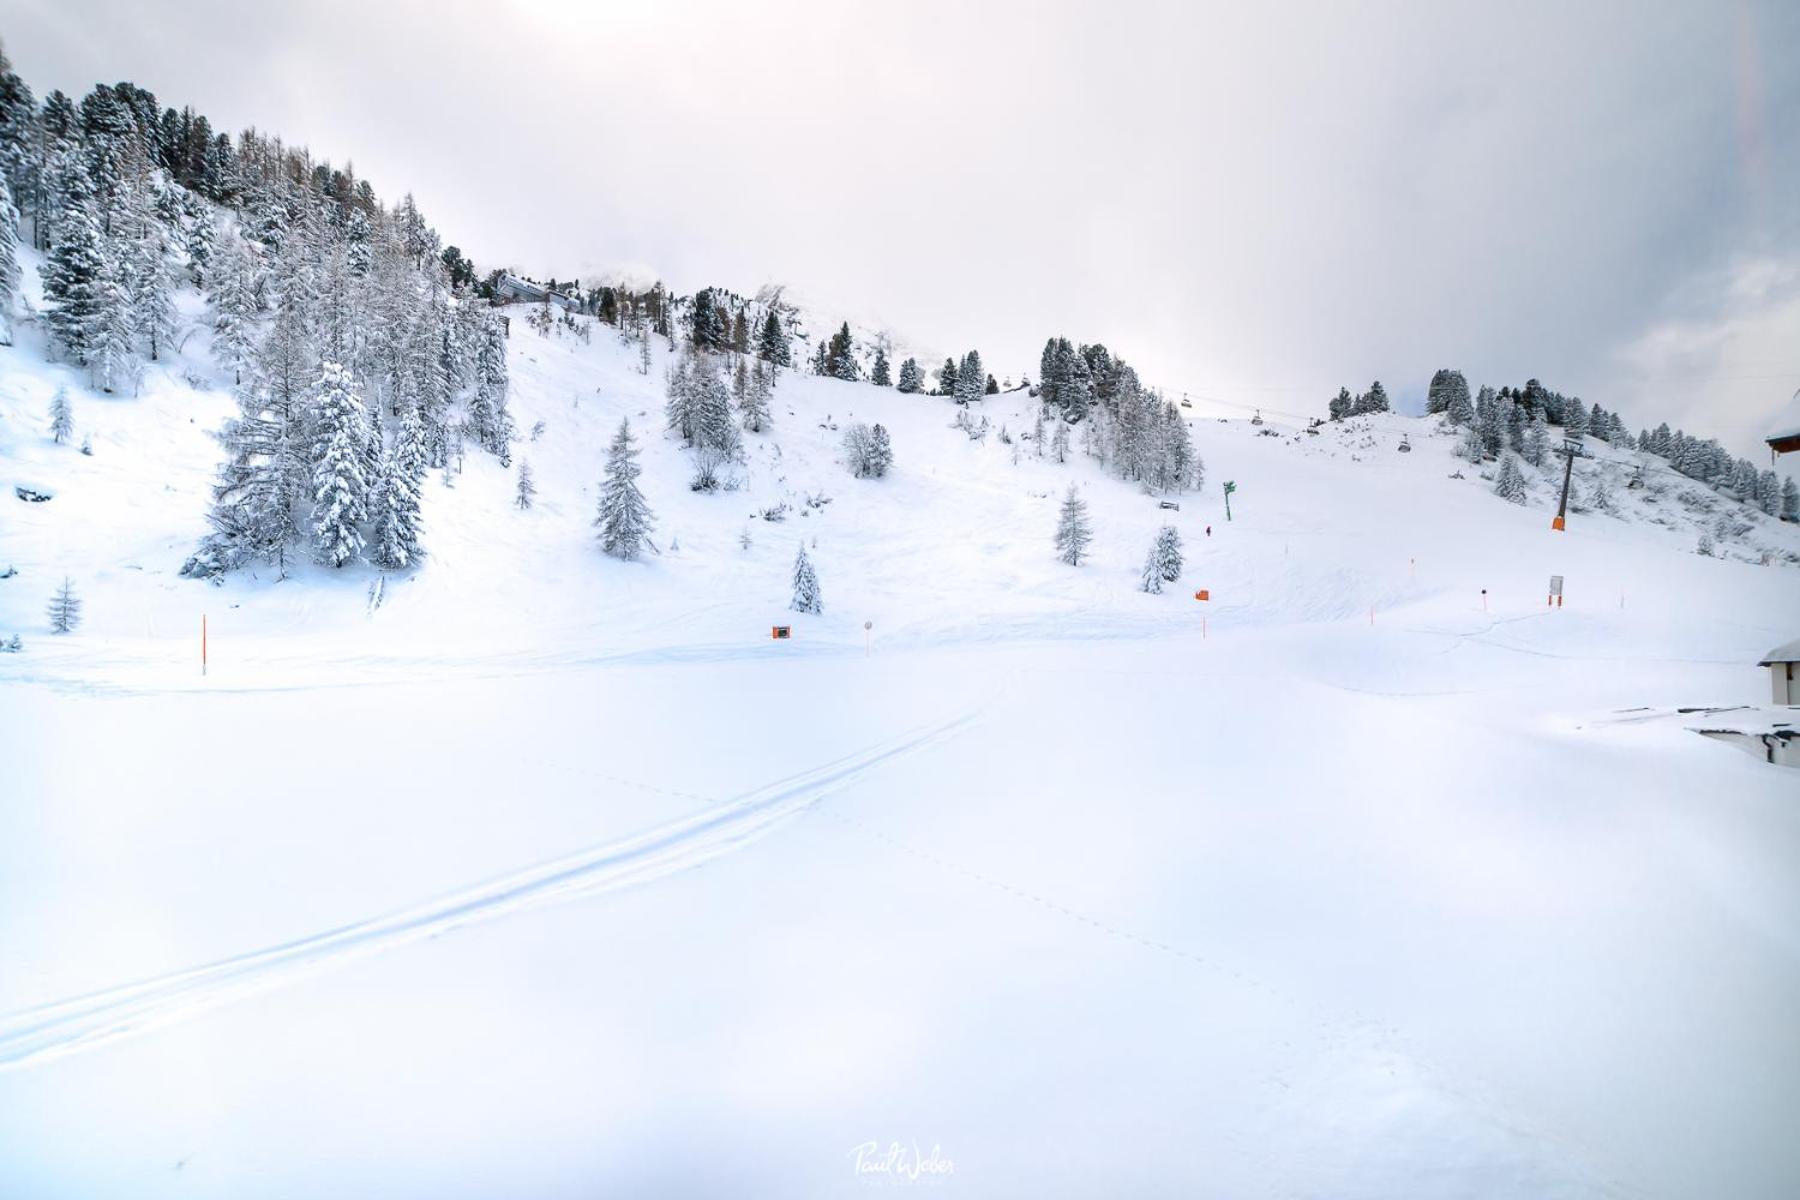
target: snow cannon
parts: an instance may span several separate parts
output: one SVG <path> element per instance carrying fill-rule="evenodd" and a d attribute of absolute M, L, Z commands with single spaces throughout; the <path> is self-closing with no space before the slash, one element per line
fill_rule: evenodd
<path fill-rule="evenodd" d="M 1209 589 L 1200 589 L 1193 594 L 1196 601 L 1210 601 L 1210 593 Z"/>
<path fill-rule="evenodd" d="M 791 638 L 791 626 L 783 625 L 774 625 L 771 630 L 771 638 L 774 640 L 787 640 Z"/>

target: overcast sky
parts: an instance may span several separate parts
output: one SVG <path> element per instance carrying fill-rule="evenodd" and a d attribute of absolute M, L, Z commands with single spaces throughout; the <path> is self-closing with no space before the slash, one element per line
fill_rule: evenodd
<path fill-rule="evenodd" d="M 787 282 L 833 311 L 879 319 L 914 340 L 949 350 L 977 346 L 999 371 L 1031 370 L 1046 335 L 1105 342 L 1163 387 L 1312 415 L 1336 389 L 1379 379 L 1414 406 L 1436 366 L 1462 366 L 1473 383 L 1543 382 L 1622 410 L 1635 426 L 1666 418 L 1750 452 L 1800 378 L 1800 3 L 1422 1 L 1408 4 L 777 2 L 538 0 L 246 4 L 208 0 L 0 0 L 0 32 L 17 69 L 41 93 L 127 78 L 232 130 L 253 124 L 358 169 L 389 200 L 410 189 L 444 236 L 478 261 L 567 276 L 629 266 L 657 273 L 677 289 Z"/>

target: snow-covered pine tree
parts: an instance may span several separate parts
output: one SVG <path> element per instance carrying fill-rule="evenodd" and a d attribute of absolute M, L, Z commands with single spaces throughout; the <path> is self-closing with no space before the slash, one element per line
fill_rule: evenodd
<path fill-rule="evenodd" d="M 510 446 L 513 430 L 512 422 L 507 410 L 508 378 L 505 347 L 505 334 L 497 320 L 485 316 L 474 336 L 474 386 L 469 399 L 469 415 L 478 443 L 498 458 L 502 466 L 510 465 Z"/>
<path fill-rule="evenodd" d="M 916 394 L 923 390 L 922 374 L 916 359 L 908 356 L 901 365 L 898 377 L 897 389 L 901 394 Z"/>
<path fill-rule="evenodd" d="M 642 469 L 636 461 L 638 453 L 627 419 L 623 419 L 609 448 L 595 522 L 604 552 L 614 557 L 629 561 L 636 558 L 653 528 L 653 515 L 636 483 Z"/>
<path fill-rule="evenodd" d="M 703 351 L 695 351 L 685 377 L 685 396 L 680 414 L 675 413 L 675 399 L 671 400 L 671 418 L 681 415 L 688 422 L 687 439 L 694 450 L 695 476 L 690 485 L 695 491 L 710 491 L 719 486 L 719 471 L 740 455 L 742 438 L 731 414 L 730 388 L 710 355 Z"/>
<path fill-rule="evenodd" d="M 1601 441 L 1610 441 L 1612 434 L 1611 417 L 1597 401 L 1588 412 L 1588 430 L 1590 435 Z"/>
<path fill-rule="evenodd" d="M 1079 566 L 1092 539 L 1092 535 L 1087 516 L 1087 507 L 1075 486 L 1071 484 L 1061 505 L 1055 539 L 1056 548 L 1061 561 L 1073 566 Z"/>
<path fill-rule="evenodd" d="M 720 312 L 712 288 L 704 288 L 695 294 L 690 311 L 690 343 L 697 348 L 715 351 L 725 349 L 728 332 L 724 318 Z"/>
<path fill-rule="evenodd" d="M 745 430 L 752 433 L 759 433 L 765 430 L 771 422 L 770 396 L 773 368 L 765 366 L 761 359 L 757 359 L 750 370 L 740 405 L 740 416 Z"/>
<path fill-rule="evenodd" d="M 1499 456 L 1507 447 L 1506 441 L 1508 408 L 1511 404 L 1510 396 L 1503 398 L 1491 388 L 1484 387 L 1477 403 L 1476 427 L 1480 434 L 1484 451 L 1488 456 Z"/>
<path fill-rule="evenodd" d="M 1434 374 L 1428 387 L 1426 410 L 1426 415 L 1437 415 L 1447 411 L 1449 402 L 1449 380 L 1452 373 L 1449 369 L 1440 368 Z"/>
<path fill-rule="evenodd" d="M 888 431 L 879 423 L 875 423 L 871 431 L 870 474 L 877 478 L 884 477 L 893 465 L 893 451 Z"/>
<path fill-rule="evenodd" d="M 1154 543 L 1147 555 L 1140 577 L 1139 590 L 1149 594 L 1161 594 L 1163 590 L 1163 576 L 1158 562 L 1156 548 Z"/>
<path fill-rule="evenodd" d="M 1532 413 L 1521 439 L 1521 453 L 1525 461 L 1536 467 L 1540 467 L 1544 464 L 1548 448 L 1548 430 L 1547 421 L 1542 408 L 1535 408 Z"/>
<path fill-rule="evenodd" d="M 1047 434 L 1045 408 L 1041 404 L 1035 413 L 1033 429 L 1031 436 L 1034 456 L 1040 459 L 1044 457 L 1045 451 L 1045 441 Z"/>
<path fill-rule="evenodd" d="M 18 259 L 18 232 L 19 217 L 6 176 L 4 164 L 0 164 L 0 346 L 8 346 L 12 344 L 10 319 L 21 283 L 21 271 Z"/>
<path fill-rule="evenodd" d="M 1052 439 L 1051 452 L 1052 456 L 1058 464 L 1066 463 L 1070 449 L 1069 442 L 1068 425 L 1063 421 L 1059 419 L 1056 423 L 1055 431 Z"/>
<path fill-rule="evenodd" d="M 55 217 L 56 238 L 42 272 L 47 324 L 57 347 L 67 360 L 81 366 L 89 366 L 107 321 L 113 316 L 106 307 L 111 293 L 104 282 L 107 270 L 102 236 L 85 189 L 71 196 Z M 77 170 L 72 176 L 85 187 L 85 175 Z"/>
<path fill-rule="evenodd" d="M 793 589 L 790 607 L 793 611 L 816 615 L 822 613 L 822 595 L 816 574 L 802 541 L 798 549 L 792 572 Z"/>
<path fill-rule="evenodd" d="M 122 281 L 122 267 L 109 259 L 106 276 L 101 279 L 95 289 L 99 304 L 99 318 L 93 343 L 89 351 L 90 374 L 101 391 L 110 394 L 136 384 L 141 376 L 141 366 L 133 349 L 133 323 L 129 292 Z"/>
<path fill-rule="evenodd" d="M 757 356 L 765 362 L 778 367 L 791 365 L 791 353 L 788 339 L 776 308 L 771 306 L 766 313 L 757 340 Z"/>
<path fill-rule="evenodd" d="M 690 353 L 679 357 L 667 370 L 665 389 L 665 416 L 667 429 L 677 434 L 688 445 L 694 445 L 699 425 L 698 384 L 694 375 L 703 367 L 698 354 Z"/>
<path fill-rule="evenodd" d="M 52 437 L 56 444 L 63 444 L 73 433 L 72 407 L 66 388 L 58 387 L 52 397 L 49 410 Z"/>
<path fill-rule="evenodd" d="M 861 375 L 854 353 L 854 343 L 846 321 L 840 326 L 840 330 L 833 334 L 825 350 L 823 374 L 841 380 L 855 382 Z"/>
<path fill-rule="evenodd" d="M 1501 456 L 1501 464 L 1494 488 L 1494 493 L 1504 499 L 1516 504 L 1525 504 L 1528 495 L 1526 481 L 1515 456 L 1509 452 L 1503 452 Z"/>
<path fill-rule="evenodd" d="M 429 463 L 429 449 L 422 419 L 416 407 L 409 407 L 403 416 L 397 440 L 385 457 L 373 558 L 377 566 L 398 571 L 414 564 L 424 556 L 420 540 L 422 486 Z"/>
<path fill-rule="evenodd" d="M 1340 421 L 1355 414 L 1355 398 L 1348 392 L 1347 388 L 1341 387 L 1339 393 L 1328 403 L 1328 418 L 1333 421 Z"/>
<path fill-rule="evenodd" d="M 890 367 L 884 346 L 878 345 L 871 373 L 871 383 L 879 387 L 887 387 L 891 385 Z"/>
<path fill-rule="evenodd" d="M 1153 556 L 1163 582 L 1173 582 L 1179 579 L 1183 569 L 1182 541 L 1178 529 L 1172 525 L 1164 525 L 1159 530 L 1153 546 Z"/>
<path fill-rule="evenodd" d="M 652 354 L 648 327 L 640 324 L 637 337 L 638 347 L 638 360 L 639 374 L 647 376 L 650 372 L 652 361 Z"/>
<path fill-rule="evenodd" d="M 312 531 L 320 561 L 335 568 L 355 560 L 364 544 L 359 525 L 366 520 L 369 485 L 363 468 L 368 422 L 355 382 L 341 364 L 324 361 L 313 395 L 319 434 L 312 477 L 313 521 Z"/>
<path fill-rule="evenodd" d="M 74 591 L 71 580 L 66 577 L 52 598 L 48 607 L 48 617 L 52 634 L 69 634 L 79 625 L 81 613 L 81 602 Z"/>
<path fill-rule="evenodd" d="M 1800 522 L 1800 486 L 1793 477 L 1787 477 L 1782 484 L 1780 517 L 1783 521 Z"/>
<path fill-rule="evenodd" d="M 958 367 L 956 361 L 952 358 L 947 358 L 938 372 L 938 385 L 935 394 L 943 396 L 954 396 L 956 392 L 956 387 L 958 375 Z"/>
<path fill-rule="evenodd" d="M 519 463 L 515 503 L 520 510 L 528 510 L 532 507 L 536 493 L 536 487 L 531 466 L 528 460 L 521 459 Z"/>
<path fill-rule="evenodd" d="M 1772 517 L 1779 517 L 1781 509 L 1781 478 L 1772 470 L 1764 470 L 1758 474 L 1755 492 L 1757 505 L 1766 514 Z"/>
<path fill-rule="evenodd" d="M 1471 400 L 1467 383 L 1463 381 L 1460 372 L 1455 372 L 1456 386 L 1451 388 L 1447 397 L 1445 415 L 1450 425 L 1458 427 L 1467 427 L 1473 424 L 1476 418 L 1476 408 Z"/>
<path fill-rule="evenodd" d="M 959 403 L 967 403 L 981 398 L 985 393 L 986 372 L 978 351 L 970 350 L 963 358 L 955 374 L 953 392 Z"/>
<path fill-rule="evenodd" d="M 1564 423 L 1566 435 L 1573 437 L 1581 437 L 1586 435 L 1589 428 L 1588 411 L 1585 405 L 1577 398 L 1571 398 L 1565 406 Z"/>

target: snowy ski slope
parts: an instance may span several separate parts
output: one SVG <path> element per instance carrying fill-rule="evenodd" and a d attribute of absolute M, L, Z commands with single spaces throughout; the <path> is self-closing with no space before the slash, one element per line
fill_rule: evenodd
<path fill-rule="evenodd" d="M 609 330 L 545 339 L 513 321 L 511 406 L 540 490 L 532 511 L 512 507 L 513 473 L 475 451 L 453 483 L 427 482 L 424 567 L 382 581 L 368 568 L 239 573 L 212 587 L 176 574 L 201 532 L 227 396 L 198 332 L 129 399 L 93 396 L 24 329 L 0 368 L 0 631 L 26 647 L 1 658 L 0 1194 L 29 1196 L 860 1194 L 855 1151 L 869 1141 L 955 1163 L 938 1185 L 970 1195 L 1785 1197 L 1800 1186 L 1790 1115 L 1800 1109 L 1800 778 L 1692 733 L 1676 707 L 1767 703 L 1760 653 L 1800 631 L 1800 530 L 1755 517 L 1719 560 L 1692 553 L 1725 502 L 1667 474 L 1625 489 L 1636 460 L 1604 449 L 1579 467 L 1578 492 L 1610 473 L 1621 516 L 1581 513 L 1551 534 L 1555 480 L 1534 473 L 1529 507 L 1501 502 L 1431 421 L 1387 414 L 1307 434 L 1295 422 L 1192 409 L 1208 482 L 1172 513 L 1079 454 L 1062 466 L 1035 456 L 1027 395 L 988 397 L 984 440 L 955 429 L 950 401 L 788 374 L 729 492 L 692 494 L 684 452 L 661 429 L 663 345 L 647 378 Z M 659 553 L 633 564 L 602 557 L 591 525 L 604 445 L 624 415 L 639 433 Z M 838 460 L 851 420 L 886 424 L 898 461 L 886 480 L 853 480 Z M 1094 560 L 1070 569 L 1051 552 L 1057 503 L 1074 482 L 1093 510 Z M 1164 519 L 1182 530 L 1188 569 L 1164 596 L 1135 590 L 1145 550 Z M 823 616 L 787 612 L 790 562 L 803 539 L 820 572 Z M 66 573 L 87 606 L 74 636 L 49 636 L 42 608 Z M 47 398 L 62 383 L 94 455 L 48 439 Z M 1565 576 L 1566 606 L 1545 607 L 1549 575 Z"/>

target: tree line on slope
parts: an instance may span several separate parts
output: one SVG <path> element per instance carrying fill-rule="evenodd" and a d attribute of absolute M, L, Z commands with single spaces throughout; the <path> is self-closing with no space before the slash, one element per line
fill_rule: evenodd
<path fill-rule="evenodd" d="M 1557 449 L 1552 438 L 1593 439 L 1663 459 L 1671 469 L 1776 518 L 1800 522 L 1800 485 L 1727 450 L 1715 439 L 1701 439 L 1664 423 L 1633 435 L 1621 414 L 1550 389 L 1534 378 L 1517 388 L 1483 386 L 1472 396 L 1463 372 L 1446 368 L 1435 371 L 1427 391 L 1426 415 L 1441 415 L 1448 425 L 1462 429 L 1458 455 L 1474 463 L 1492 459 L 1502 460 L 1496 491 L 1506 499 L 1523 500 L 1525 479 L 1516 462 L 1507 470 L 1510 455 L 1538 468 L 1551 462 Z M 1391 409 L 1379 380 L 1366 392 L 1353 397 L 1345 388 L 1330 402 L 1328 412 L 1332 421 Z"/>
<path fill-rule="evenodd" d="M 135 386 L 144 366 L 163 356 L 176 329 L 171 291 L 183 280 L 205 292 L 214 358 L 232 376 L 239 412 L 222 433 L 226 453 L 209 518 L 212 530 L 182 570 L 208 577 L 256 560 L 284 569 L 298 543 L 332 567 L 365 557 L 386 568 L 406 567 L 420 556 L 419 489 L 427 468 L 455 469 L 469 440 L 507 462 L 511 437 L 503 331 L 498 317 L 459 291 L 461 252 L 446 250 L 409 195 L 390 210 L 367 183 L 296 146 L 247 130 L 233 140 L 190 109 L 159 108 L 155 95 L 130 83 L 97 86 L 77 105 L 58 90 L 40 104 L 0 55 L 0 177 L 8 194 L 22 196 L 33 243 L 44 250 L 44 321 L 53 355 L 84 370 L 102 392 Z"/>

